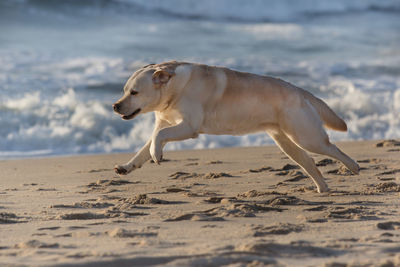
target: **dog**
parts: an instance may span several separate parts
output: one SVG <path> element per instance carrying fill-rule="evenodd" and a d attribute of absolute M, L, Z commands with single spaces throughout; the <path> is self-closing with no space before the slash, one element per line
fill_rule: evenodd
<path fill-rule="evenodd" d="M 285 154 L 299 165 L 311 177 L 320 193 L 328 191 L 328 187 L 314 161 L 305 151 L 329 156 L 340 161 L 354 174 L 359 174 L 359 165 L 330 142 L 324 127 L 340 131 L 347 131 L 347 124 L 333 112 L 325 102 L 304 90 L 280 79 L 232 70 L 227 68 L 184 62 L 171 61 L 158 64 L 150 64 L 139 69 L 129 78 L 124 87 L 124 95 L 113 106 L 114 111 L 125 120 L 130 120 L 143 113 L 155 112 L 155 125 L 152 135 L 140 151 L 126 164 L 115 166 L 115 173 L 125 175 L 138 168 L 150 159 L 159 164 L 162 158 L 162 148 L 168 142 L 196 138 L 199 134 L 230 135 L 240 135 L 264 131 L 268 133 Z"/>

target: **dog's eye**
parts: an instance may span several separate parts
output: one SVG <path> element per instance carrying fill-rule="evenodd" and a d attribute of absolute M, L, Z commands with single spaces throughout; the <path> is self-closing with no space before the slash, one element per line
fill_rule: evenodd
<path fill-rule="evenodd" d="M 134 90 L 133 89 L 130 93 L 131 95 L 135 95 L 139 93 L 138 92 Z"/>

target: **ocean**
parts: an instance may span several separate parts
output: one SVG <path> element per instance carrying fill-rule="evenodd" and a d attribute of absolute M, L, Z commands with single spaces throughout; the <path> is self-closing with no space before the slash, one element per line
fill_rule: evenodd
<path fill-rule="evenodd" d="M 1 0 L 0 5 L 0 159 L 96 153 L 132 152 L 138 150 L 150 136 L 154 119 L 153 114 L 144 114 L 131 121 L 123 121 L 112 111 L 111 104 L 121 97 L 124 83 L 132 73 L 143 65 L 171 60 L 187 61 L 224 66 L 237 70 L 279 77 L 309 91 L 326 101 L 348 124 L 348 133 L 329 131 L 332 141 L 400 138 L 400 0 L 144 0 Z M 202 135 L 197 139 L 171 143 L 165 147 L 170 150 L 262 145 L 274 143 L 265 133 L 239 137 Z"/>

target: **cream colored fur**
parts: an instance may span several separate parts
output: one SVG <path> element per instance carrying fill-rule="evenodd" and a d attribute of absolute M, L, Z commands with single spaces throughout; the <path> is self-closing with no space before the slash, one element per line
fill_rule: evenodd
<path fill-rule="evenodd" d="M 116 166 L 115 171 L 119 174 L 126 174 L 141 166 L 151 158 L 157 163 L 161 162 L 163 146 L 168 142 L 194 138 L 201 134 L 221 134 L 240 135 L 264 131 L 268 133 L 282 150 L 293 160 L 299 164 L 315 183 L 319 193 L 329 190 L 313 160 L 305 151 L 326 155 L 341 161 L 354 173 L 358 173 L 359 168 L 358 164 L 331 143 L 322 125 L 336 130 L 347 131 L 346 124 L 321 100 L 304 90 L 282 80 L 253 74 L 234 71 L 226 68 L 174 61 L 145 66 L 133 74 L 127 82 L 124 89 L 124 96 L 114 104 L 114 110 L 121 115 L 123 119 L 131 119 L 138 114 L 154 111 L 156 119 L 153 134 L 141 150 L 126 164 Z"/>

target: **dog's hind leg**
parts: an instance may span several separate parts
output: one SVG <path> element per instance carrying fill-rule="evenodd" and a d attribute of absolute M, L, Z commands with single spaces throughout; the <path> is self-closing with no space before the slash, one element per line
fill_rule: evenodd
<path fill-rule="evenodd" d="M 318 192 L 325 192 L 329 190 L 327 185 L 324 180 L 323 176 L 317 168 L 314 161 L 307 153 L 288 138 L 284 132 L 279 129 L 273 130 L 267 130 L 268 133 L 287 156 L 299 164 L 304 170 L 312 179 L 316 185 Z"/>
<path fill-rule="evenodd" d="M 303 109 L 295 110 L 285 116 L 285 120 L 282 124 L 282 129 L 289 138 L 300 147 L 310 152 L 326 155 L 341 161 L 349 170 L 356 174 L 359 174 L 359 165 L 352 159 L 340 150 L 334 145 L 330 143 L 329 138 L 323 127 L 320 119 L 313 108 L 305 108 Z"/>
<path fill-rule="evenodd" d="M 352 173 L 357 174 L 359 173 L 359 169 L 360 169 L 359 165 L 352 159 L 338 148 L 337 146 L 333 144 L 328 141 L 327 143 L 320 147 L 312 147 L 304 146 L 304 148 L 311 152 L 326 155 L 336 159 L 342 162 Z"/>

